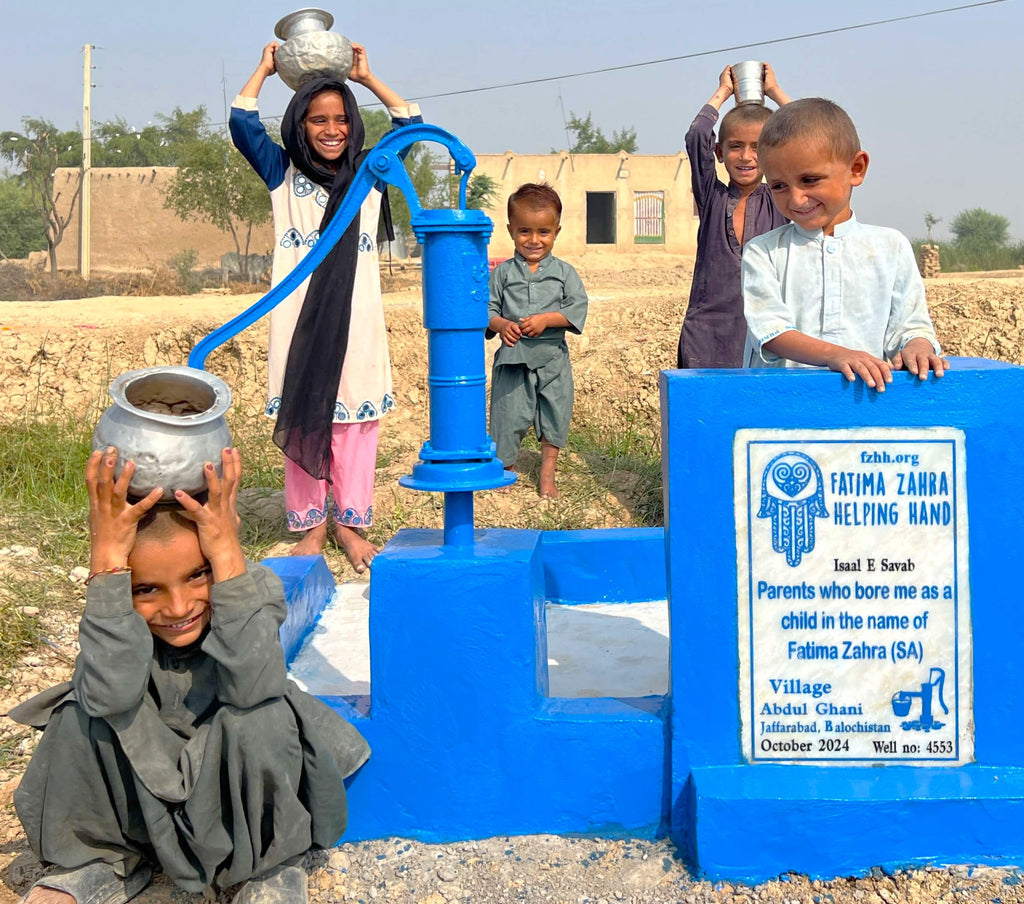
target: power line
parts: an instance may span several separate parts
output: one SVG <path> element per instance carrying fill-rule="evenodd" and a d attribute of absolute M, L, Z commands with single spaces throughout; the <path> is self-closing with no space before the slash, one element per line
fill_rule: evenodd
<path fill-rule="evenodd" d="M 670 62 L 692 59 L 721 53 L 772 45 L 901 22 L 1002 3 L 1009 0 L 983 0 L 974 3 L 874 21 L 778 38 L 722 47 L 714 49 L 634 63 L 558 75 L 418 96 L 409 98 L 415 101 L 442 98 L 567 79 L 644 67 Z"/>
<path fill-rule="evenodd" d="M 733 45 L 668 57 L 558 75 L 411 97 L 411 101 L 429 100 L 484 92 L 606 73 L 646 67 L 671 62 L 693 59 L 722 53 L 774 45 L 919 19 L 1009 2 L 1009 0 L 980 0 L 972 3 L 850 25 L 759 41 Z M 260 117 L 265 121 L 282 120 L 281 114 Z M 359 105 L 366 108 L 382 106 L 379 102 Z M 209 123 L 214 128 L 226 126 L 227 122 Z M 151 131 L 161 135 L 172 130 L 166 129 Z"/>

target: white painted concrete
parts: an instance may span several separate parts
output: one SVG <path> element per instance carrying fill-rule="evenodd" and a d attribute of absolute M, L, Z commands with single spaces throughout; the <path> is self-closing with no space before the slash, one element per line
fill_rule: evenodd
<path fill-rule="evenodd" d="M 669 643 L 667 601 L 567 606 L 547 604 L 550 697 L 643 696 L 668 692 Z M 370 688 L 370 657 L 368 633 L 369 585 L 362 583 L 342 583 L 292 664 L 290 675 L 302 688 L 321 696 L 366 695 Z"/>

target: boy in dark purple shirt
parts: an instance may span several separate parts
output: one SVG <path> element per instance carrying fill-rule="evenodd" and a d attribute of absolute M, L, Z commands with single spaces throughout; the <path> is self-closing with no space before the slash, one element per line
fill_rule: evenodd
<path fill-rule="evenodd" d="M 763 183 L 757 156 L 757 144 L 760 132 L 771 111 L 758 104 L 738 105 L 723 117 L 717 143 L 713 132 L 719 110 L 734 90 L 732 66 L 722 71 L 719 86 L 692 123 L 684 141 L 691 166 L 692 190 L 700 219 L 695 266 L 689 300 L 678 347 L 678 368 L 741 368 L 746 332 L 740 281 L 741 251 L 747 240 L 788 222 L 775 208 L 769 189 Z M 780 106 L 789 102 L 789 98 L 780 88 L 770 64 L 764 63 L 764 93 Z M 727 186 L 717 177 L 716 160 L 724 165 L 730 180 Z"/>

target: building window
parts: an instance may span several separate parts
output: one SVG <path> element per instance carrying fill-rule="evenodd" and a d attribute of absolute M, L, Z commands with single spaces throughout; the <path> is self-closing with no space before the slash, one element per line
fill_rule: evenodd
<path fill-rule="evenodd" d="M 616 217 L 615 192 L 586 192 L 586 244 L 615 244 L 616 240 L 615 227 Z"/>
<path fill-rule="evenodd" d="M 634 243 L 639 244 L 665 244 L 664 191 L 635 191 L 634 196 Z"/>

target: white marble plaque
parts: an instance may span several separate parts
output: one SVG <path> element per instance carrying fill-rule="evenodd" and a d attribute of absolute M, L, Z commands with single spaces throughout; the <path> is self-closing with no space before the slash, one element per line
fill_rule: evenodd
<path fill-rule="evenodd" d="M 951 427 L 822 430 L 740 429 L 734 443 L 735 507 L 737 541 L 741 735 L 747 762 L 956 765 L 973 762 L 973 696 L 964 433 Z"/>

